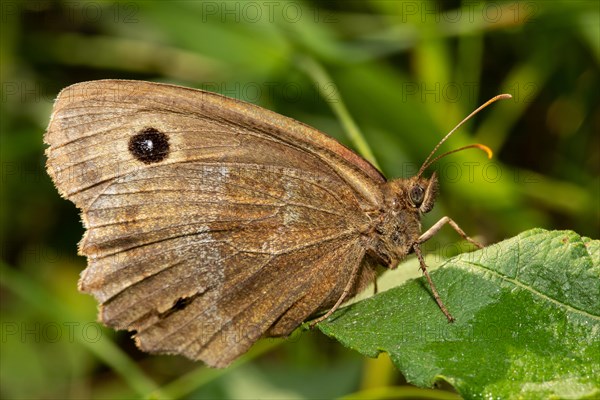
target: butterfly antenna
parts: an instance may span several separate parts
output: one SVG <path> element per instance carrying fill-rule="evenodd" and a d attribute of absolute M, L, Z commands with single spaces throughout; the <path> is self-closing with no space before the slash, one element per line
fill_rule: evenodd
<path fill-rule="evenodd" d="M 434 148 L 423 163 L 417 175 L 419 178 L 428 167 L 441 158 L 453 153 L 470 148 L 478 148 L 486 152 L 490 159 L 492 156 L 492 152 L 490 148 L 482 144 L 474 144 L 466 146 L 447 152 L 432 159 L 431 158 L 443 143 L 459 128 L 480 111 L 498 100 L 513 98 L 510 94 L 501 94 L 492 98 L 472 112 L 452 129 L 449 133 L 444 136 Z"/>

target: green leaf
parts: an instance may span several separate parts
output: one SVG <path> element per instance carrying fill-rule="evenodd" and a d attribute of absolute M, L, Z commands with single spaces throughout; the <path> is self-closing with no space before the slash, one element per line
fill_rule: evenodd
<path fill-rule="evenodd" d="M 472 253 L 462 254 L 449 260 L 432 274 L 441 297 L 456 319 L 455 323 L 449 324 L 436 305 L 423 279 L 412 280 L 403 285 L 337 311 L 326 321 L 318 325 L 321 331 L 367 356 L 375 357 L 381 351 L 386 351 L 410 383 L 428 388 L 438 381 L 448 381 L 464 398 L 598 398 L 600 392 L 600 241 L 581 237 L 572 231 L 549 231 L 534 229 L 502 242 Z"/>

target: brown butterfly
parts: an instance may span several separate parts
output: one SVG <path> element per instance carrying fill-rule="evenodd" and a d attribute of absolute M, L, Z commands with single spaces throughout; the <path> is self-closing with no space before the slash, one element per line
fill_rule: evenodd
<path fill-rule="evenodd" d="M 416 177 L 389 181 L 367 161 L 318 130 L 260 107 L 212 93 L 176 86 L 138 81 L 104 80 L 73 84 L 58 95 L 45 138 L 48 171 L 61 194 L 81 209 L 86 232 L 78 251 L 89 259 L 79 283 L 80 290 L 93 294 L 100 303 L 100 320 L 111 327 L 133 331 L 139 348 L 149 352 L 181 354 L 215 367 L 226 367 L 261 337 L 288 335 L 306 320 L 325 311 L 319 322 L 376 278 L 375 265 L 393 268 L 412 251 L 417 254 L 436 300 L 449 320 L 453 319 L 440 300 L 426 270 L 419 247 L 447 222 L 464 238 L 468 236 L 447 216 L 421 235 L 420 215 L 432 209 L 437 191 L 437 177 L 422 178 L 423 171 L 440 157 L 425 162 Z"/>

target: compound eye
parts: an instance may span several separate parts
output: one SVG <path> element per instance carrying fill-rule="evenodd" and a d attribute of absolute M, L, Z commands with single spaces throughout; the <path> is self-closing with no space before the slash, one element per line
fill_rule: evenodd
<path fill-rule="evenodd" d="M 421 205 L 424 199 L 425 190 L 419 185 L 414 185 L 410 190 L 409 194 L 410 200 L 413 205 L 413 206 L 418 207 Z"/>

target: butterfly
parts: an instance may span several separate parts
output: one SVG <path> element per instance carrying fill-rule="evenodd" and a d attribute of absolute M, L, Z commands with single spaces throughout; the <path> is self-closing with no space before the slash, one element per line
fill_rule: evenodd
<path fill-rule="evenodd" d="M 448 222 L 466 239 L 467 235 L 447 216 L 425 233 L 421 232 L 420 216 L 432 209 L 439 185 L 435 173 L 429 178 L 422 177 L 424 170 L 441 156 L 425 162 L 416 177 L 388 181 L 374 166 L 332 138 L 300 122 L 248 103 L 205 91 L 143 81 L 105 80 L 77 83 L 62 90 L 56 101 L 45 137 L 48 172 L 61 195 L 79 207 L 86 231 L 78 250 L 89 262 L 79 281 L 79 290 L 93 295 L 100 303 L 99 319 L 111 328 L 132 330 L 137 344 L 142 351 L 183 355 L 215 367 L 225 367 L 249 349 L 261 337 L 287 336 L 304 321 L 323 314 L 312 323 L 320 322 L 376 278 L 376 265 L 393 268 L 410 253 L 416 253 L 438 304 L 451 320 L 427 273 L 419 246 Z"/>

